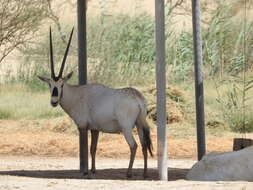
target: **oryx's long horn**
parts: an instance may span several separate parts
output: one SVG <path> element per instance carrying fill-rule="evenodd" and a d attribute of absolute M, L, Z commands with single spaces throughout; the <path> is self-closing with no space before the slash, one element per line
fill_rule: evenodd
<path fill-rule="evenodd" d="M 52 37 L 51 26 L 50 28 L 50 38 L 49 36 L 50 40 L 50 58 L 51 72 L 51 76 L 54 80 L 55 78 L 54 66 L 53 51 L 52 41 Z"/>
<path fill-rule="evenodd" d="M 70 35 L 66 50 L 64 56 L 60 70 L 58 77 L 60 77 L 58 78 L 62 77 L 63 72 L 65 64 L 69 49 L 72 37 L 74 29 L 74 26 L 73 28 Z"/>

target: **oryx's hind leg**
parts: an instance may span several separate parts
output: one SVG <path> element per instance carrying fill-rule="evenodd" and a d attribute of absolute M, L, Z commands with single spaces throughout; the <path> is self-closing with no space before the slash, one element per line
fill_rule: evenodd
<path fill-rule="evenodd" d="M 132 177 L 132 168 L 134 161 L 136 153 L 137 148 L 137 144 L 134 138 L 131 129 L 132 131 L 132 127 L 130 126 L 128 127 L 123 129 L 122 131 L 125 138 L 130 148 L 130 159 L 128 168 L 127 173 L 127 177 L 130 178 Z"/>
<path fill-rule="evenodd" d="M 146 178 L 147 176 L 147 157 L 148 159 L 147 147 L 144 139 L 143 128 L 137 124 L 137 128 L 138 134 L 142 148 L 142 151 L 144 159 L 144 168 L 143 177 Z"/>
<path fill-rule="evenodd" d="M 91 130 L 91 141 L 90 152 L 92 159 L 92 166 L 91 171 L 94 175 L 96 171 L 95 162 L 96 152 L 97 148 L 97 144 L 99 135 L 99 131 L 95 130 Z"/>

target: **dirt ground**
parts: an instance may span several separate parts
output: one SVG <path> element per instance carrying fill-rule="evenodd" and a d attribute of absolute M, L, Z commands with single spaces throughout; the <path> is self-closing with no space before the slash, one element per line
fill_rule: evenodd
<path fill-rule="evenodd" d="M 78 156 L 79 148 L 78 136 L 71 134 L 55 133 L 46 131 L 44 132 L 31 132 L 9 133 L 0 134 L 0 155 L 31 156 L 42 156 L 69 157 Z M 97 152 L 97 156 L 101 158 L 116 158 L 125 159 L 129 157 L 129 147 L 126 142 L 122 135 L 115 135 L 101 134 L 100 137 Z M 168 147 L 169 157 L 173 159 L 186 159 L 184 158 L 192 159 L 196 159 L 197 150 L 197 145 L 195 137 L 191 137 L 187 139 L 178 139 L 168 136 Z M 232 138 L 207 137 L 207 152 L 218 151 L 222 152 L 227 151 L 231 151 L 232 147 Z M 142 158 L 142 154 L 140 144 L 136 134 L 135 138 L 138 144 L 137 154 L 137 158 Z M 156 154 L 156 136 L 154 133 L 152 136 L 153 145 L 155 154 Z"/>
<path fill-rule="evenodd" d="M 129 148 L 122 135 L 115 135 L 101 134 L 99 141 L 97 153 L 97 174 L 90 179 L 85 179 L 80 174 L 78 170 L 79 166 L 78 153 L 78 136 L 76 132 L 66 128 L 67 124 L 64 121 L 62 125 L 52 127 L 46 121 L 45 125 L 40 124 L 35 121 L 16 121 L 0 120 L 0 189 L 8 190 L 17 189 L 33 190 L 36 189 L 79 189 L 84 188 L 89 190 L 94 189 L 133 189 L 138 190 L 161 189 L 175 189 L 179 190 L 183 189 L 206 190 L 249 190 L 253 189 L 253 183 L 245 182 L 203 182 L 187 181 L 184 179 L 187 172 L 195 162 L 196 156 L 196 137 L 190 135 L 177 137 L 170 134 L 168 136 L 168 150 L 169 154 L 168 169 L 169 181 L 164 182 L 158 180 L 157 164 L 156 157 L 149 159 L 149 177 L 146 181 L 142 179 L 143 163 L 141 149 L 139 145 L 133 171 L 133 178 L 129 180 L 126 179 L 126 171 L 128 164 L 129 152 Z M 232 146 L 232 137 L 217 137 L 209 135 L 207 138 L 207 151 L 230 151 Z M 151 133 L 154 149 L 156 155 L 156 128 L 152 128 Z M 139 144 L 137 136 L 135 134 L 138 144 Z"/>
<path fill-rule="evenodd" d="M 146 190 L 157 189 L 161 190 L 166 189 L 175 190 L 191 189 L 198 190 L 249 190 L 253 189 L 253 183 L 245 182 L 209 182 L 187 181 L 183 179 L 190 166 L 195 162 L 191 160 L 169 160 L 168 165 L 168 169 L 169 181 L 158 181 L 157 179 L 156 160 L 149 160 L 149 177 L 146 181 L 142 179 L 142 160 L 137 159 L 134 165 L 133 176 L 132 180 L 127 180 L 125 176 L 126 172 L 126 168 L 128 164 L 128 160 L 102 159 L 97 160 L 97 175 L 92 179 L 85 179 L 78 173 L 78 158 L 59 158 L 37 157 L 6 157 L 2 156 L 0 159 L 0 189 L 6 190 L 19 189 L 31 190 L 50 189 L 64 189 L 68 190 L 73 189 L 85 189 L 89 190 L 94 189 L 109 189 L 107 190 L 116 189 L 124 190 L 122 189 Z"/>
<path fill-rule="evenodd" d="M 26 121 L 0 120 L 0 156 L 32 156 L 55 157 L 77 157 L 79 150 L 78 133 L 67 128 L 69 126 L 63 118 L 61 124 L 52 125 L 51 123 L 37 124 L 38 121 Z M 129 155 L 129 148 L 124 138 L 121 134 L 107 134 L 101 133 L 99 137 L 97 156 L 100 158 L 111 158 L 128 159 Z M 180 135 L 180 137 L 176 136 L 169 132 L 168 137 L 168 155 L 170 159 L 196 159 L 197 147 L 196 137 L 192 135 Z M 218 151 L 223 152 L 232 150 L 233 136 L 217 136 L 207 135 L 206 141 L 207 145 L 207 152 Z M 156 154 L 156 149 L 157 145 L 156 128 L 152 128 L 151 135 L 155 156 Z M 138 159 L 142 159 L 142 153 L 138 137 L 136 133 L 133 133 L 138 144 L 137 155 L 136 155 Z M 40 127 L 36 126 L 40 125 Z"/>

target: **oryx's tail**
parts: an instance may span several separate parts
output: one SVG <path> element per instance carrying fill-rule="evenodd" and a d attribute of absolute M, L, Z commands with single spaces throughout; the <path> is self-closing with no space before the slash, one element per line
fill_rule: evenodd
<path fill-rule="evenodd" d="M 147 104 L 145 99 L 140 92 L 136 91 L 138 92 L 138 98 L 137 96 L 139 106 L 140 108 L 140 112 L 137 119 L 137 127 L 140 127 L 143 132 L 143 140 L 144 146 L 146 146 L 151 156 L 153 157 L 153 148 L 152 141 L 150 135 L 150 128 L 149 124 L 148 124 L 146 119 L 147 115 Z"/>
<path fill-rule="evenodd" d="M 148 149 L 148 150 L 150 154 L 152 158 L 153 156 L 153 151 L 152 153 L 153 147 L 152 142 L 150 136 L 150 129 L 145 127 L 143 128 L 144 142 L 145 144 Z"/>

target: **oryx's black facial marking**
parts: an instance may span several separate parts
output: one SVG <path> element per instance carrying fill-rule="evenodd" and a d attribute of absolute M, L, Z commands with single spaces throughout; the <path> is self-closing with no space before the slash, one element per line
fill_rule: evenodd
<path fill-rule="evenodd" d="M 52 96 L 58 97 L 58 89 L 55 87 L 54 87 L 52 92 Z"/>
<path fill-rule="evenodd" d="M 58 77 L 54 77 L 53 79 L 55 82 L 59 81 L 60 77 L 56 76 Z"/>

